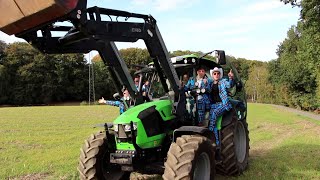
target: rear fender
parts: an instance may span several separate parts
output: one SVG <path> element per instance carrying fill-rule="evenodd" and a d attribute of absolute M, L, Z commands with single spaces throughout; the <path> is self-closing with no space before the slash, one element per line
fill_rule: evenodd
<path fill-rule="evenodd" d="M 221 128 L 222 126 L 222 128 L 227 126 L 232 123 L 233 120 L 237 121 L 237 117 L 236 112 L 233 107 L 231 110 L 226 112 L 226 113 L 223 114 Z"/>
<path fill-rule="evenodd" d="M 209 138 L 207 139 L 215 140 L 214 135 L 208 128 L 196 126 L 183 126 L 179 128 L 175 130 L 174 129 L 173 136 L 173 142 L 175 142 L 177 138 L 183 135 L 199 135 Z"/>

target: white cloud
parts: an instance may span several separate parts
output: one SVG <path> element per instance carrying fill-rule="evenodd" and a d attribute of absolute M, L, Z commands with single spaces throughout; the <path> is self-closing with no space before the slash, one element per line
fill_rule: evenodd
<path fill-rule="evenodd" d="M 192 6 L 192 5 L 198 1 L 199 0 L 155 0 L 154 5 L 155 5 L 155 9 L 159 11 L 163 11 L 174 10 L 174 9 L 183 7 L 184 8 Z"/>
<path fill-rule="evenodd" d="M 254 14 L 256 15 L 247 14 L 243 14 L 239 16 L 231 16 L 214 18 L 206 19 L 201 21 L 191 22 L 192 26 L 195 27 L 201 27 L 201 29 L 211 30 L 214 29 L 222 29 L 235 28 L 240 30 L 240 32 L 243 28 L 247 29 L 256 26 L 260 24 L 265 24 L 269 22 L 287 20 L 285 19 L 291 18 L 295 14 L 291 13 L 285 13 L 287 12 L 280 13 L 276 12 L 272 14 L 268 13 Z"/>
<path fill-rule="evenodd" d="M 151 3 L 151 0 L 133 0 L 132 3 L 134 6 L 144 6 Z"/>
<path fill-rule="evenodd" d="M 146 46 L 143 40 L 139 39 L 141 40 L 139 40 L 136 42 L 131 43 L 125 42 L 115 42 L 116 45 L 118 49 L 122 49 L 134 47 L 139 48 L 146 48 Z"/>
<path fill-rule="evenodd" d="M 191 6 L 200 0 L 133 0 L 132 3 L 133 6 L 140 7 L 148 7 L 149 11 L 151 8 L 151 11 L 155 10 L 160 12 L 174 10 L 178 8 L 180 9 L 182 8 L 186 8 Z"/>
<path fill-rule="evenodd" d="M 5 41 L 7 43 L 20 42 L 24 42 L 26 41 L 20 38 L 18 38 L 13 35 L 10 36 L 6 34 L 1 31 L 0 32 L 0 40 Z"/>
<path fill-rule="evenodd" d="M 262 60 L 266 61 L 277 57 L 275 52 L 278 44 L 284 39 L 274 39 L 276 36 L 272 33 L 280 33 L 274 31 L 277 23 L 286 26 L 288 21 L 294 23 L 294 17 L 298 18 L 299 14 L 291 11 L 286 11 L 275 9 L 267 11 L 251 12 L 246 11 L 246 8 L 242 8 L 226 16 L 212 16 L 202 20 L 196 19 L 180 19 L 176 18 L 174 22 L 168 22 L 162 27 L 166 27 L 166 29 L 161 28 L 161 32 L 167 45 L 169 50 L 176 50 L 180 49 L 185 50 L 200 50 L 204 52 L 209 51 L 215 48 L 221 49 L 225 49 L 227 54 L 237 57 L 242 57 L 250 59 Z M 184 27 L 178 29 L 176 27 Z"/>
<path fill-rule="evenodd" d="M 258 12 L 267 11 L 273 10 L 278 8 L 283 7 L 283 3 L 279 1 L 275 0 L 271 1 L 269 0 L 267 1 L 262 1 L 252 4 L 251 4 L 245 8 L 246 11 L 250 13 L 254 13 Z"/>

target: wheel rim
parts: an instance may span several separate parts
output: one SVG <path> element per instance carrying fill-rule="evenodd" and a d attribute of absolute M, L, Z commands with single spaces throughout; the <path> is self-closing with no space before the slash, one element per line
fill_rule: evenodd
<path fill-rule="evenodd" d="M 208 154 L 204 152 L 200 154 L 200 155 L 196 161 L 195 168 L 193 175 L 193 179 L 196 180 L 209 180 L 210 178 L 210 169 L 211 171 L 210 164 L 210 159 Z"/>
<path fill-rule="evenodd" d="M 246 154 L 247 143 L 246 140 L 247 140 L 245 130 L 243 123 L 239 121 L 237 125 L 237 127 L 235 135 L 236 141 L 235 140 L 236 155 L 238 162 L 241 163 L 245 160 Z"/>

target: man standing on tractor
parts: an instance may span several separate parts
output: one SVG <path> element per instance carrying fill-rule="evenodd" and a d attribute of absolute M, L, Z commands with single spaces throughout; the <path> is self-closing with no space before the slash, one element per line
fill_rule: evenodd
<path fill-rule="evenodd" d="M 196 79 L 195 79 L 191 77 L 185 86 L 185 90 L 191 90 L 195 88 L 199 88 L 200 90 L 200 92 L 196 100 L 196 104 L 198 115 L 198 125 L 201 127 L 205 118 L 205 111 L 210 109 L 210 105 L 209 94 L 208 95 L 207 91 L 201 91 L 202 89 L 206 89 L 208 84 L 212 84 L 212 80 L 207 77 L 206 74 L 205 68 L 204 66 L 200 66 L 195 70 L 197 70 L 197 74 Z"/>
<path fill-rule="evenodd" d="M 137 90 L 139 91 L 140 75 L 139 77 L 138 75 L 134 77 L 134 83 Z"/>
<path fill-rule="evenodd" d="M 145 102 L 150 102 L 149 92 L 150 86 L 150 84 L 148 80 L 146 81 L 145 81 L 144 85 L 142 87 L 142 95 Z"/>
<path fill-rule="evenodd" d="M 209 82 L 207 88 L 210 94 L 211 100 L 210 116 L 209 121 L 209 130 L 214 132 L 216 139 L 216 144 L 218 145 L 220 144 L 219 140 L 218 133 L 216 126 L 216 120 L 218 116 L 220 116 L 226 111 L 230 110 L 232 107 L 231 103 L 230 103 L 227 91 L 227 88 L 229 88 L 233 86 L 233 76 L 232 68 L 228 74 L 229 78 L 229 81 L 225 79 L 222 79 L 222 77 L 221 70 L 217 67 L 216 67 L 212 70 L 210 70 L 210 73 L 213 79 L 213 82 Z"/>
<path fill-rule="evenodd" d="M 105 104 L 108 105 L 115 106 L 119 107 L 120 113 L 120 114 L 124 113 L 126 109 L 127 109 L 125 104 L 123 103 L 126 102 L 129 107 L 132 103 L 132 101 L 128 90 L 126 89 L 124 90 L 123 91 L 123 97 L 119 100 L 105 100 L 103 97 L 97 101 L 101 104 Z M 116 98 L 118 97 L 113 97 Z"/>
<path fill-rule="evenodd" d="M 194 104 L 194 97 L 189 93 L 188 92 L 189 88 L 186 86 L 188 83 L 190 79 L 189 74 L 186 72 L 185 72 L 182 78 L 182 79 L 181 83 L 184 88 L 186 96 L 186 107 L 188 115 L 187 115 L 189 119 L 193 119 L 191 118 L 195 117 Z"/>

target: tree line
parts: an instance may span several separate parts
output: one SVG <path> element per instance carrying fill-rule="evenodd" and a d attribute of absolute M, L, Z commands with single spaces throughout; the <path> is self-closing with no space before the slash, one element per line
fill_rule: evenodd
<path fill-rule="evenodd" d="M 236 58 L 232 56 L 226 56 L 236 67 L 245 85 L 248 100 L 255 102 L 281 104 L 306 110 L 320 109 L 320 9 L 319 11 L 320 3 L 316 0 L 304 0 L 300 1 L 280 0 L 285 3 L 301 7 L 301 17 L 298 22 L 289 29 L 287 33 L 287 37 L 275 48 L 278 56 L 276 59 L 266 62 L 255 60 L 250 60 L 243 58 Z M 39 52 L 26 43 L 14 43 L 10 44 L 0 41 L 0 104 L 21 105 L 42 104 L 46 104 L 69 101 L 84 101 L 88 99 L 88 69 L 89 64 L 82 54 L 47 55 Z M 104 97 L 110 99 L 115 91 L 109 74 L 99 55 L 92 59 L 93 64 L 95 81 L 95 94 L 97 98 Z M 133 73 L 133 64 L 147 64 L 152 61 L 147 50 L 138 48 L 130 48 L 126 49 L 121 49 L 120 53 Z M 170 52 L 170 56 L 176 56 L 193 53 L 200 54 L 203 52 L 183 51 L 179 50 Z"/>
<path fill-rule="evenodd" d="M 80 101 L 84 101 L 88 100 L 89 72 L 89 65 L 83 54 L 57 54 L 53 55 L 43 54 L 27 43 L 18 42 L 10 44 L 0 41 L 0 105 L 24 105 L 47 104 L 52 104 L 60 102 Z M 92 59 L 94 72 L 95 92 L 96 97 L 104 96 L 110 99 L 115 92 L 115 88 L 111 85 L 112 81 L 108 71 L 98 55 Z M 152 61 L 147 50 L 136 48 L 119 50 L 129 66 L 133 64 L 147 64 Z"/>
<path fill-rule="evenodd" d="M 7 44 L 0 41 L 0 104 L 19 105 L 51 104 L 60 102 L 73 101 L 88 101 L 88 88 L 89 84 L 88 75 L 89 64 L 82 54 L 74 54 L 52 55 L 42 54 L 27 43 L 19 43 Z M 278 59 L 267 62 L 242 58 L 236 58 L 232 56 L 227 56 L 227 59 L 235 66 L 239 73 L 245 86 L 248 100 L 254 102 L 281 104 L 289 106 L 298 107 L 308 110 L 316 109 L 318 106 L 318 98 L 316 94 L 319 89 L 319 81 L 316 81 L 319 76 L 312 76 L 312 70 L 307 69 L 316 65 L 305 66 L 305 62 L 301 62 L 301 66 L 297 66 L 297 62 L 283 58 L 284 51 L 280 53 Z M 96 97 L 112 98 L 115 88 L 111 85 L 112 81 L 108 71 L 98 54 L 92 58 L 92 63 L 94 71 L 95 93 Z M 129 48 L 127 49 L 121 49 L 120 52 L 133 75 L 135 64 L 147 64 L 152 61 L 147 50 L 138 48 Z M 170 57 L 193 53 L 198 54 L 202 54 L 202 52 L 185 51 L 178 50 L 170 53 Z M 287 38 L 279 47 L 279 51 L 286 46 Z M 300 79 L 299 83 L 295 82 L 295 78 Z M 291 35 L 291 30 L 289 30 L 287 35 Z"/>

